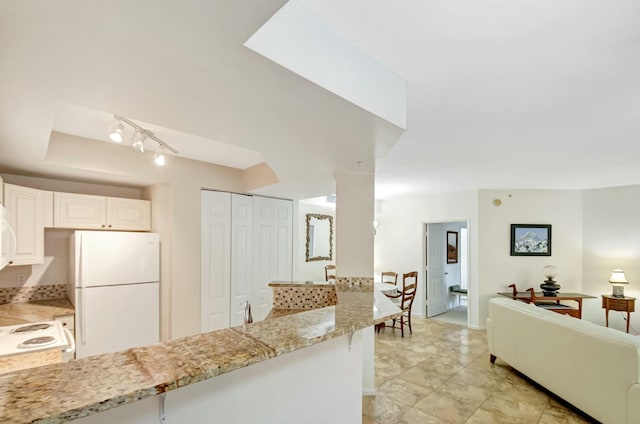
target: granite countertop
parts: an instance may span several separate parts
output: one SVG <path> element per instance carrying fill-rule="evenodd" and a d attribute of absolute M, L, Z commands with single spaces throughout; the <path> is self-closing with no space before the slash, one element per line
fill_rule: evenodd
<path fill-rule="evenodd" d="M 337 289 L 338 305 L 298 313 L 251 324 L 192 336 L 143 347 L 0 375 L 0 421 L 4 423 L 21 423 L 30 422 L 57 423 L 103 411 L 220 375 L 374 325 L 376 321 L 399 315 L 397 307 L 387 318 L 380 314 L 393 310 L 377 303 L 380 294 L 370 288 L 358 290 L 353 288 Z"/>
<path fill-rule="evenodd" d="M 321 286 L 334 286 L 335 284 L 331 282 L 323 281 L 276 281 L 268 283 L 269 287 L 300 287 Z"/>
<path fill-rule="evenodd" d="M 15 303 L 0 304 L 0 326 L 6 326 L 45 321 L 52 321 L 56 317 L 75 313 L 74 309 L 67 298 L 60 299 L 38 300 Z"/>

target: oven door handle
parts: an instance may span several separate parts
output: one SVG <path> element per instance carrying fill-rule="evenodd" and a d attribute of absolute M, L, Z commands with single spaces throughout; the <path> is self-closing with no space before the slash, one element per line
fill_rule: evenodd
<path fill-rule="evenodd" d="M 73 336 L 69 330 L 67 328 L 63 327 L 63 331 L 67 340 L 69 347 L 68 348 L 63 350 L 64 353 L 72 353 L 75 351 L 76 347 L 75 340 Z"/>

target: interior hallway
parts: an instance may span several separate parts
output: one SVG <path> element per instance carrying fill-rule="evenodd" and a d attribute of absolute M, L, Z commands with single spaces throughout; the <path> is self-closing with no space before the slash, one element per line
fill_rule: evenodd
<path fill-rule="evenodd" d="M 377 395 L 363 397 L 363 424 L 376 423 L 383 424 L 449 424 L 460 423 L 507 424 L 596 423 L 593 419 L 582 414 L 528 380 L 498 359 L 495 365 L 490 365 L 485 331 L 469 329 L 463 326 L 432 319 L 412 317 L 413 335 L 405 331 L 405 337 L 401 339 L 399 330 L 392 331 L 389 327 L 376 334 L 375 357 Z"/>

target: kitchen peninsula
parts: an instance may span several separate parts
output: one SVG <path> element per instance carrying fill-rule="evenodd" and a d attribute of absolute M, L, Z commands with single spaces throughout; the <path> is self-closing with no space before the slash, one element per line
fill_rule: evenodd
<path fill-rule="evenodd" d="M 400 311 L 372 289 L 372 279 L 366 279 L 366 284 L 351 284 L 350 279 L 344 279 L 344 285 L 336 285 L 337 305 L 273 318 L 247 325 L 201 334 L 143 347 L 0 375 L 0 421 L 8 423 L 42 422 L 57 423 L 79 418 L 82 423 L 120 422 L 157 423 L 159 408 L 167 423 L 196 422 L 214 414 L 219 422 L 265 422 L 265 416 L 280 423 L 307 422 L 357 422 L 361 419 L 362 355 L 360 330 L 397 315 Z"/>

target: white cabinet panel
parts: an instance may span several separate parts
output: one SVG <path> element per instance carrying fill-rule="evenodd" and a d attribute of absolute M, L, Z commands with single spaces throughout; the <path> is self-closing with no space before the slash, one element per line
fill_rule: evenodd
<path fill-rule="evenodd" d="M 118 198 L 113 198 L 109 197 L 107 200 L 107 227 L 114 230 L 151 231 L 151 203 L 145 200 Z"/>
<path fill-rule="evenodd" d="M 8 184 L 4 184 L 4 201 L 9 213 L 9 221 L 16 235 L 16 253 L 10 265 L 20 265 L 39 264 L 43 263 L 44 255 L 43 198 L 43 192 L 40 190 Z"/>
<path fill-rule="evenodd" d="M 231 221 L 231 194 L 227 193 L 202 190 L 201 195 L 201 331 L 206 332 L 229 327 L 230 305 L 230 277 L 231 255 L 230 251 Z"/>
<path fill-rule="evenodd" d="M 54 192 L 54 213 L 53 226 L 58 228 L 123 230 L 128 231 L 151 231 L 151 203 L 145 200 L 109 197 L 80 194 Z"/>
<path fill-rule="evenodd" d="M 61 228 L 86 229 L 106 229 L 106 198 L 102 196 L 87 195 L 68 193 L 54 192 L 54 227 Z"/>

